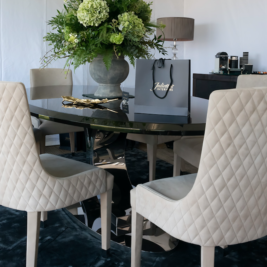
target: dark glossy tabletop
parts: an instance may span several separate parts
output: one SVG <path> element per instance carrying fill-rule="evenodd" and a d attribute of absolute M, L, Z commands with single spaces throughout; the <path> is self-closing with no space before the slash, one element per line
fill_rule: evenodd
<path fill-rule="evenodd" d="M 31 114 L 42 119 L 94 129 L 109 131 L 129 133 L 155 134 L 160 135 L 203 135 L 205 128 L 205 123 L 204 119 L 197 119 L 193 117 L 186 123 L 180 124 L 174 121 L 174 116 L 169 116 L 165 117 L 158 115 L 149 116 L 149 120 L 146 116 L 136 116 L 135 103 L 134 98 L 129 100 L 129 114 L 124 113 L 121 108 L 121 99 L 104 105 L 101 105 L 108 109 L 101 110 L 99 109 L 91 109 L 87 108 L 83 109 L 79 109 L 74 107 L 64 107 L 61 96 L 71 96 L 82 99 L 84 94 L 94 93 L 97 90 L 95 86 L 53 86 L 49 87 L 26 88 L 30 107 Z M 122 89 L 127 92 L 127 87 Z"/>

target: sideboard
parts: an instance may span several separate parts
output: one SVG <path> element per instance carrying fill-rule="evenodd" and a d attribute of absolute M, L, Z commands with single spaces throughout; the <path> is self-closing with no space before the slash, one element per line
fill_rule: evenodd
<path fill-rule="evenodd" d="M 238 76 L 230 75 L 209 74 L 193 74 L 193 96 L 205 99 L 209 99 L 209 97 L 212 92 L 216 90 L 225 89 L 231 89 L 236 88 L 237 80 Z"/>

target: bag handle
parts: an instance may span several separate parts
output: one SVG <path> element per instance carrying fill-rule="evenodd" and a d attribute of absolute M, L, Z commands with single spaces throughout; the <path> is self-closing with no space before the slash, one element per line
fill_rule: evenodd
<path fill-rule="evenodd" d="M 160 99 L 165 99 L 167 96 L 173 84 L 173 64 L 171 64 L 170 69 L 170 81 L 171 81 L 167 90 L 164 96 L 162 97 L 158 96 L 156 92 L 154 87 L 155 85 L 155 66 L 157 63 L 159 69 L 160 68 L 164 68 L 165 66 L 165 60 L 171 60 L 169 59 L 164 59 L 162 58 L 158 60 L 155 60 L 152 69 L 152 75 L 153 83 L 152 90 L 155 96 Z"/>

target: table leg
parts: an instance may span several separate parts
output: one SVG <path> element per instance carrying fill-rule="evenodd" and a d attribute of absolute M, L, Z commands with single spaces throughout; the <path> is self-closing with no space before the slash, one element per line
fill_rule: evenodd
<path fill-rule="evenodd" d="M 121 236 L 129 233 L 129 227 L 127 211 L 131 208 L 130 201 L 130 191 L 132 188 L 128 175 L 125 162 L 125 152 L 126 134 L 122 133 L 117 133 L 102 131 L 97 131 L 85 128 L 86 154 L 86 161 L 90 164 L 106 170 L 114 176 L 114 184 L 112 198 L 112 231 L 116 235 L 118 240 L 121 240 Z M 99 199 L 95 197 L 85 201 L 83 201 L 82 205 L 88 221 L 88 226 L 97 232 L 101 227 L 99 219 L 100 215 L 100 210 Z M 114 237 L 114 238 L 116 242 L 116 237 Z"/>
<path fill-rule="evenodd" d="M 158 140 L 158 136 L 152 136 L 150 141 L 151 142 L 147 143 L 147 151 L 149 162 L 149 181 L 153 181 L 155 180 L 156 164 L 156 158 L 157 148 Z"/>
<path fill-rule="evenodd" d="M 88 163 L 92 165 L 94 165 L 94 145 L 96 133 L 97 131 L 93 129 L 88 128 L 84 128 L 85 137 L 86 151 L 86 158 Z"/>
<path fill-rule="evenodd" d="M 131 179 L 127 169 L 125 158 L 125 150 L 128 149 L 126 138 L 128 134 L 122 133 L 100 131 L 96 131 L 89 128 L 85 128 L 86 150 L 86 156 L 88 164 L 93 164 L 98 167 L 106 170 L 114 176 L 114 186 L 112 194 L 112 216 L 111 220 L 112 240 L 116 242 L 130 246 L 131 222 L 131 216 L 130 193 L 132 186 Z M 177 241 L 172 239 L 171 237 L 158 228 L 152 223 L 146 221 L 144 233 L 144 250 L 151 251 L 167 251 L 172 249 L 177 246 Z M 82 205 L 87 219 L 88 225 L 91 228 L 95 231 L 99 232 L 101 228 L 100 219 L 100 207 L 98 198 L 92 198 L 83 202 Z M 150 159 L 150 180 L 154 180 L 155 170 L 157 136 L 153 136 L 150 140 L 148 150 L 152 151 Z M 131 158 L 128 158 L 128 165 L 131 161 Z M 136 157 L 136 154 L 131 156 L 132 157 Z"/>

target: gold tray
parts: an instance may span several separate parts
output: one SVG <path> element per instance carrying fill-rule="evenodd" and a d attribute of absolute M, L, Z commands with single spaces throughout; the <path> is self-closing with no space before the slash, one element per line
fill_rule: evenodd
<path fill-rule="evenodd" d="M 86 108 L 90 109 L 107 110 L 112 112 L 117 113 L 116 111 L 108 109 L 108 108 L 99 105 L 101 104 L 105 104 L 114 101 L 118 100 L 119 99 L 114 99 L 110 100 L 106 99 L 98 100 L 100 99 L 81 99 L 75 98 L 71 96 L 62 96 L 63 101 L 62 102 L 63 107 L 66 108 L 87 109 Z"/>

